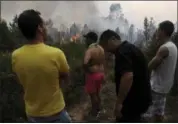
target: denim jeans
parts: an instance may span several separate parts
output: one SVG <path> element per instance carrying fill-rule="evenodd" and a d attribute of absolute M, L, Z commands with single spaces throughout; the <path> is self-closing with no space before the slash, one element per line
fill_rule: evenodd
<path fill-rule="evenodd" d="M 66 110 L 62 110 L 62 111 L 54 115 L 46 117 L 34 117 L 28 116 L 28 121 L 31 123 L 71 123 L 71 119 Z"/>

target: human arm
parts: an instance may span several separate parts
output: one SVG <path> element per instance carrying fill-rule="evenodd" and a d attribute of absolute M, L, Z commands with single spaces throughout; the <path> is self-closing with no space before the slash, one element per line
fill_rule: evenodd
<path fill-rule="evenodd" d="M 130 60 L 128 55 L 120 55 L 120 57 L 119 57 L 117 62 L 118 66 L 119 66 L 117 71 L 121 76 L 120 80 L 120 84 L 118 86 L 119 90 L 118 91 L 117 100 L 117 104 L 122 104 L 131 88 L 133 80 L 133 74 L 132 67 L 131 58 Z"/>
<path fill-rule="evenodd" d="M 8 75 L 8 78 L 13 78 L 13 80 L 16 80 L 14 81 L 20 83 L 19 79 L 16 73 L 16 52 L 13 52 L 11 56 L 11 65 L 12 73 Z"/>
<path fill-rule="evenodd" d="M 87 50 L 85 53 L 84 59 L 83 66 L 85 72 L 90 72 L 89 67 L 89 62 L 91 58 L 91 54 L 90 50 Z"/>
<path fill-rule="evenodd" d="M 148 67 L 150 71 L 151 71 L 157 68 L 162 62 L 169 54 L 168 48 L 164 46 L 162 47 L 160 47 L 157 52 L 155 57 L 149 62 Z"/>
<path fill-rule="evenodd" d="M 133 80 L 133 73 L 131 72 L 125 72 L 122 76 L 120 82 L 119 90 L 117 98 L 116 104 L 123 104 L 123 103 L 131 88 Z"/>
<path fill-rule="evenodd" d="M 64 53 L 62 52 L 64 51 L 58 51 L 57 55 L 56 59 L 57 57 L 56 62 L 56 64 L 58 68 L 59 72 L 59 78 L 64 81 L 68 83 L 69 83 L 69 75 L 70 69 L 67 61 Z"/>
<path fill-rule="evenodd" d="M 115 106 L 115 112 L 116 116 L 121 116 L 121 113 L 122 105 L 128 94 L 132 86 L 133 80 L 133 75 L 132 66 L 131 59 L 129 59 L 129 56 L 125 55 L 120 55 L 117 62 L 118 65 L 117 72 L 121 77 L 119 81 L 120 82 L 115 82 L 120 84 L 118 86 L 118 91 L 117 98 Z"/>

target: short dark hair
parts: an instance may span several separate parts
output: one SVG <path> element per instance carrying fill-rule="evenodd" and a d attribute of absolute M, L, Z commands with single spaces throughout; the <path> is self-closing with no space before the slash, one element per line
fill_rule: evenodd
<path fill-rule="evenodd" d="M 26 36 L 27 40 L 34 40 L 36 37 L 36 32 L 39 25 L 43 24 L 43 21 L 41 17 L 40 16 L 41 13 L 32 9 L 28 10 L 26 10 L 21 13 L 18 18 L 18 26 L 20 30 L 24 36 L 25 38 Z"/>
<path fill-rule="evenodd" d="M 174 24 L 170 21 L 166 20 L 168 21 L 164 21 L 159 24 L 159 29 L 165 32 L 165 33 L 169 38 L 171 36 L 174 31 Z"/>
<path fill-rule="evenodd" d="M 91 31 L 92 32 L 89 32 L 85 35 L 83 36 L 86 38 L 88 38 L 95 42 L 97 42 L 98 36 L 96 33 Z"/>
<path fill-rule="evenodd" d="M 109 39 L 112 39 L 110 38 L 114 37 L 119 40 L 121 40 L 120 36 L 114 31 L 112 30 L 107 29 L 109 30 L 104 31 L 101 35 L 99 40 L 99 44 L 104 44 L 108 43 Z"/>

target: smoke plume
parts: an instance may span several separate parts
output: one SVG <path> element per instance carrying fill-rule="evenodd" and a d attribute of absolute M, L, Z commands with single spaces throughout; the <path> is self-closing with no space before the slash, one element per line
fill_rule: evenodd
<path fill-rule="evenodd" d="M 128 34 L 129 26 L 128 20 L 124 18 L 124 14 L 122 13 L 122 9 L 120 4 L 112 4 L 109 9 L 110 9 L 110 14 L 105 16 L 107 17 L 99 17 L 99 12 L 97 7 L 95 1 L 2 1 L 2 16 L 5 15 L 9 15 L 13 16 L 20 13 L 24 10 L 29 9 L 35 9 L 41 12 L 42 16 L 45 20 L 50 19 L 53 21 L 53 27 L 54 27 L 60 30 L 61 25 L 65 25 L 62 27 L 68 27 L 72 25 L 74 23 L 83 25 L 82 26 L 83 28 L 84 24 L 87 24 L 89 28 L 95 30 L 99 32 L 101 32 L 107 29 L 117 30 L 115 28 L 119 27 L 120 32 L 124 34 Z"/>
<path fill-rule="evenodd" d="M 35 9 L 41 12 L 42 16 L 46 19 L 52 19 L 52 22 L 53 20 L 55 26 L 56 26 L 58 29 L 60 24 L 63 24 L 67 26 L 70 25 L 75 22 L 78 23 L 83 24 L 89 18 L 95 15 L 97 15 L 98 11 L 94 1 L 2 1 L 2 16 L 15 16 L 13 15 L 18 14 L 22 12 L 23 10 L 28 9 Z M 12 18 L 14 17 L 10 17 Z"/>

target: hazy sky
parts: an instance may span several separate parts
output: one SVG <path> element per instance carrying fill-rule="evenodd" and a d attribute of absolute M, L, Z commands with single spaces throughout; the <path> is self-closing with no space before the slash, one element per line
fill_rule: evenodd
<path fill-rule="evenodd" d="M 103 1 L 98 4 L 100 10 L 102 10 L 101 13 L 103 15 L 104 15 L 110 11 L 107 8 L 111 5 L 109 4 L 116 3 L 120 3 L 122 8 L 123 8 L 123 12 L 125 16 L 129 21 L 129 22 L 135 24 L 138 28 L 143 27 L 143 21 L 145 16 L 152 17 L 153 17 L 158 24 L 160 21 L 169 20 L 174 22 L 174 24 L 177 20 L 177 1 Z"/>
<path fill-rule="evenodd" d="M 158 24 L 160 21 L 169 20 L 175 23 L 177 20 L 177 1 L 93 1 L 67 2 L 63 2 L 63 4 L 61 0 L 59 5 L 59 1 L 45 2 L 39 1 L 41 2 L 33 1 L 34 2 L 28 1 L 12 1 L 2 1 L 1 10 L 1 12 L 2 18 L 8 21 L 11 21 L 14 15 L 19 13 L 25 9 L 33 8 L 38 9 L 41 11 L 42 15 L 46 17 L 47 18 L 51 18 L 55 20 L 54 23 L 60 22 L 59 19 L 63 18 L 61 16 L 64 16 L 63 21 L 63 22 L 68 21 L 68 23 L 76 21 L 77 22 L 84 22 L 86 16 L 90 15 L 96 11 L 101 16 L 107 16 L 109 12 L 109 8 L 112 3 L 120 3 L 123 10 L 124 15 L 129 21 L 129 23 L 133 23 L 137 28 L 143 28 L 143 21 L 145 16 L 152 17 L 153 17 Z M 76 15 L 81 18 L 75 18 Z M 86 12 L 90 11 L 90 13 Z"/>

